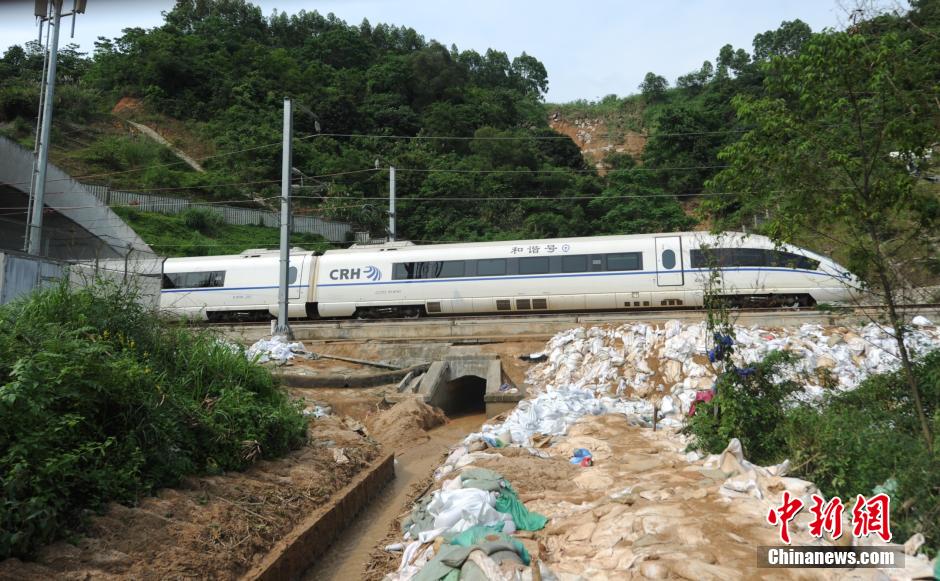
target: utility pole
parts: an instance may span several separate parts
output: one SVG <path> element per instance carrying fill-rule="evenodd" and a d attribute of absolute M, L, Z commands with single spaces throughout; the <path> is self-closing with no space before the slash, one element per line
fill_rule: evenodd
<path fill-rule="evenodd" d="M 40 129 L 38 133 L 38 152 L 36 160 L 34 181 L 32 185 L 33 195 L 29 204 L 31 213 L 27 239 L 27 253 L 37 255 L 41 255 L 42 223 L 48 158 L 57 62 L 57 55 L 63 0 L 37 0 L 36 4 L 35 15 L 43 21 L 49 21 L 51 39 L 48 45 L 48 64 L 45 71 L 46 75 L 42 91 L 44 100 L 41 109 Z M 74 0 L 72 13 L 67 14 L 73 17 L 72 26 L 73 36 L 75 15 L 85 11 L 86 0 Z M 49 14 L 50 7 L 53 12 Z"/>
<path fill-rule="evenodd" d="M 53 13 L 50 17 L 51 39 L 48 49 L 49 55 L 44 95 L 38 153 L 36 180 L 34 191 L 34 197 L 31 208 L 32 211 L 28 245 L 28 254 L 41 255 L 42 223 L 50 136 L 57 61 L 57 51 L 61 16 L 62 0 L 52 0 L 52 7 Z"/>
<path fill-rule="evenodd" d="M 396 193 L 395 170 L 395 166 L 390 166 L 389 181 L 389 229 L 388 238 L 390 242 L 396 241 L 396 232 L 395 199 Z"/>
<path fill-rule="evenodd" d="M 280 235 L 279 307 L 278 319 L 274 334 L 286 336 L 288 339 L 292 339 L 292 333 L 288 320 L 289 293 L 290 215 L 290 202 L 292 155 L 292 118 L 291 101 L 288 97 L 284 99 L 283 120 L 282 171 Z"/>

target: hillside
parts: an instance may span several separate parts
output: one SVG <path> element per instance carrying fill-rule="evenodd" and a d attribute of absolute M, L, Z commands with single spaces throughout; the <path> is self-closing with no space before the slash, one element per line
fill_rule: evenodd
<path fill-rule="evenodd" d="M 748 131 L 734 103 L 766 95 L 765 83 L 771 62 L 798 58 L 803 45 L 817 36 L 799 19 L 755 35 L 752 48 L 720 47 L 714 59 L 672 82 L 650 71 L 634 95 L 560 104 L 544 103 L 550 74 L 536 57 L 525 53 L 512 57 L 494 48 L 481 53 L 429 40 L 411 28 L 368 23 L 353 24 L 314 12 L 264 14 L 245 0 L 179 2 L 158 28 L 126 30 L 121 38 L 101 40 L 93 56 L 65 46 L 60 55 L 52 160 L 85 181 L 125 189 L 268 207 L 279 194 L 282 99 L 291 96 L 295 106 L 294 175 L 296 211 L 344 221 L 384 236 L 389 165 L 397 167 L 399 236 L 425 242 L 670 231 L 711 226 L 759 230 L 768 210 L 735 201 L 704 218 L 700 208 L 717 193 L 709 185 L 728 164 L 718 156 Z M 31 147 L 42 59 L 36 44 L 9 49 L 0 60 L 0 131 Z M 907 16 L 881 16 L 858 31 L 871 39 L 887 33 L 918 37 L 940 20 L 927 2 Z M 831 250 L 809 237 L 811 248 Z"/>
<path fill-rule="evenodd" d="M 612 214 L 609 204 L 595 200 L 616 186 L 586 163 L 574 141 L 551 127 L 543 112 L 548 73 L 540 61 L 525 53 L 512 57 L 494 48 L 481 53 L 427 40 L 413 29 L 366 22 L 354 25 L 314 12 L 262 14 L 258 8 L 241 0 L 181 3 L 166 14 L 164 25 L 150 30 L 128 29 L 122 37 L 100 41 L 94 55 L 85 55 L 68 46 L 61 53 L 52 159 L 85 181 L 121 188 L 216 201 L 249 200 L 257 205 L 278 194 L 282 98 L 290 95 L 295 105 L 294 166 L 303 174 L 304 190 L 295 199 L 297 210 L 351 222 L 380 236 L 384 233 L 388 165 L 398 168 L 399 234 L 413 240 L 427 241 L 559 236 L 675 229 L 687 225 L 675 200 L 648 201 L 663 217 L 641 222 Z M 42 56 L 35 45 L 11 48 L 0 61 L 0 129 L 27 146 L 31 145 Z M 170 143 L 170 149 L 156 141 L 136 123 L 145 126 Z M 197 171 L 181 154 L 206 171 Z"/>

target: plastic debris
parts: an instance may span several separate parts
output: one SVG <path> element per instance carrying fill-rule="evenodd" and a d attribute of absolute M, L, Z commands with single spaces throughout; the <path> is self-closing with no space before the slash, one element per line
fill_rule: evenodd
<path fill-rule="evenodd" d="M 571 464 L 579 465 L 585 467 L 593 465 L 593 460 L 590 450 L 583 448 L 577 448 L 574 452 L 570 460 L 569 460 Z"/>
<path fill-rule="evenodd" d="M 265 363 L 271 361 L 281 364 L 285 363 L 289 360 L 294 358 L 295 354 L 302 354 L 307 352 L 303 344 L 299 342 L 288 342 L 285 336 L 274 336 L 270 339 L 260 339 L 245 351 L 248 359 L 260 363 Z"/>
<path fill-rule="evenodd" d="M 923 316 L 918 315 L 914 317 L 911 321 L 913 325 L 921 327 L 924 326 L 932 326 L 933 324 L 929 319 Z"/>

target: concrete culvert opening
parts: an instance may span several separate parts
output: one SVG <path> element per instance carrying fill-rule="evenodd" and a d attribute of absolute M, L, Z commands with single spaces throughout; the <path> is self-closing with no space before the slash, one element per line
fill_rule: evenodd
<path fill-rule="evenodd" d="M 440 385 L 436 394 L 434 405 L 442 409 L 447 416 L 454 417 L 472 414 L 485 413 L 486 408 L 484 400 L 486 389 L 486 380 L 477 376 L 467 375 L 452 380 Z"/>

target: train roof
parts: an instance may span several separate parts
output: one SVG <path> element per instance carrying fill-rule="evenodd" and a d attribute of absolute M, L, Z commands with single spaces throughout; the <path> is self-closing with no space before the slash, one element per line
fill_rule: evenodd
<path fill-rule="evenodd" d="M 213 255 L 186 257 L 175 257 L 166 259 L 175 262 L 191 262 L 195 263 L 209 259 L 217 260 L 222 259 L 229 259 L 233 260 L 242 259 L 264 257 L 279 257 L 279 249 L 248 249 L 238 254 L 222 255 Z M 289 255 L 294 256 L 308 254 L 320 254 L 316 252 L 307 250 L 301 247 L 292 247 Z"/>
<path fill-rule="evenodd" d="M 431 248 L 438 249 L 459 249 L 515 245 L 530 245 L 539 244 L 602 241 L 635 240 L 663 236 L 680 236 L 684 237 L 697 236 L 713 236 L 709 231 L 688 231 L 686 232 L 652 233 L 648 234 L 614 235 L 544 239 L 507 240 L 478 242 L 456 243 L 428 244 L 419 245 L 410 243 L 395 242 L 371 245 L 358 245 L 345 249 L 328 250 L 324 254 L 337 254 L 371 252 L 395 250 L 422 250 Z M 764 238 L 763 236 L 728 231 L 722 234 L 736 237 L 745 236 Z"/>

